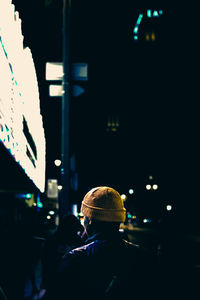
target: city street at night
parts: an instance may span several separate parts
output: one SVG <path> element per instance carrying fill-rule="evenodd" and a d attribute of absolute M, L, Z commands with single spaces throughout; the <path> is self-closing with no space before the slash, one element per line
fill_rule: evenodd
<path fill-rule="evenodd" d="M 57 232 L 66 215 L 74 215 L 84 229 L 85 216 L 81 209 L 84 196 L 95 187 L 111 187 L 117 191 L 125 213 L 125 221 L 106 221 L 120 223 L 119 233 L 124 239 L 147 249 L 155 259 L 155 265 L 161 285 L 158 299 L 180 299 L 185 295 L 191 300 L 198 299 L 198 286 L 200 278 L 200 226 L 199 169 L 200 165 L 199 122 L 199 89 L 198 76 L 199 54 L 197 5 L 178 3 L 173 4 L 168 1 L 125 1 L 59 0 L 39 0 L 35 1 L 19 0 L 0 0 L 0 7 L 0 180 L 0 220 L 1 238 L 0 285 L 9 300 L 52 300 L 46 292 L 42 261 L 45 242 Z M 77 234 L 85 242 L 84 230 L 80 229 Z M 148 274 L 144 274 L 144 282 L 152 274 L 150 269 Z M 94 206 L 97 211 L 107 209 Z"/>

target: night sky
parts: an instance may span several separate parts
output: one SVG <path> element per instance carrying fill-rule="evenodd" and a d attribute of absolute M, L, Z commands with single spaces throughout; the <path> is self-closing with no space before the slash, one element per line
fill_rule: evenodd
<path fill-rule="evenodd" d="M 141 5 L 133 4 L 137 1 L 105 1 L 83 1 L 73 0 L 72 5 L 71 44 L 71 62 L 88 62 L 88 82 L 80 84 L 86 89 L 83 95 L 71 98 L 71 152 L 76 156 L 76 168 L 78 173 L 80 194 L 86 192 L 88 188 L 97 185 L 111 185 L 120 191 L 126 193 L 129 187 L 133 186 L 138 200 L 147 204 L 150 198 L 152 202 L 158 201 L 174 203 L 181 215 L 190 215 L 194 218 L 198 217 L 199 201 L 198 184 L 199 164 L 199 129 L 198 104 L 199 96 L 197 78 L 197 43 L 195 27 L 195 18 L 188 14 L 188 8 L 179 5 L 173 6 L 168 4 L 154 1 L 147 3 L 140 1 Z M 31 49 L 35 63 L 39 83 L 41 106 L 47 143 L 47 179 L 59 176 L 58 172 L 53 163 L 55 158 L 60 158 L 61 144 L 60 136 L 61 130 L 61 99 L 48 97 L 48 83 L 45 79 L 45 63 L 49 61 L 62 62 L 62 1 L 27 1 L 18 0 L 13 1 L 22 19 L 25 43 Z M 142 24 L 140 29 L 142 33 L 155 29 L 157 39 L 153 42 L 142 41 L 135 43 L 133 39 L 133 29 L 139 14 L 149 8 L 163 10 L 163 16 L 146 25 Z M 159 186 L 159 190 L 156 196 L 149 196 L 145 190 L 149 175 L 152 175 Z M 106 131 L 108 116 L 118 117 L 119 125 L 117 132 L 110 132 Z"/>

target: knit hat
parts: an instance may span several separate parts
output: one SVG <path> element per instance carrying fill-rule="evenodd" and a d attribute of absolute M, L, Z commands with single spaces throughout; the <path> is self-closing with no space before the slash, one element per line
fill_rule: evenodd
<path fill-rule="evenodd" d="M 105 186 L 101 186 L 92 189 L 86 194 L 82 202 L 81 209 L 82 212 L 85 217 L 87 217 L 92 220 L 96 220 L 108 222 L 124 222 L 126 217 L 126 210 L 124 207 L 123 202 L 120 195 L 117 191 L 110 187 Z"/>

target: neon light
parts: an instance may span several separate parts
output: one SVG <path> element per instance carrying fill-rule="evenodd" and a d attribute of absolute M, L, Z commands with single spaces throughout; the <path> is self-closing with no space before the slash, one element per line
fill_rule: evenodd
<path fill-rule="evenodd" d="M 137 21 L 136 24 L 139 25 L 140 25 L 141 22 L 143 17 L 143 16 L 142 12 L 141 15 L 140 13 Z"/>
<path fill-rule="evenodd" d="M 147 17 L 151 18 L 151 10 L 149 8 L 147 11 Z"/>
<path fill-rule="evenodd" d="M 146 16 L 149 20 L 149 18 L 156 18 L 160 17 L 163 13 L 163 10 L 154 10 L 148 9 L 143 13 L 145 14 L 141 13 L 140 13 L 137 20 L 135 25 L 133 29 L 133 37 L 135 41 L 138 41 L 139 37 L 138 38 L 139 34 L 139 27 L 142 21 Z M 155 34 L 153 34 L 152 39 L 154 42 L 155 38 Z M 149 36 L 146 35 L 145 39 L 148 40 L 150 39 Z"/>
<path fill-rule="evenodd" d="M 158 11 L 155 10 L 153 13 L 153 17 L 159 17 L 159 15 Z"/>
<path fill-rule="evenodd" d="M 138 40 L 138 38 L 139 26 L 142 20 L 143 16 L 143 15 L 144 14 L 140 13 L 136 22 L 136 24 L 133 30 L 134 36 L 134 40 Z"/>

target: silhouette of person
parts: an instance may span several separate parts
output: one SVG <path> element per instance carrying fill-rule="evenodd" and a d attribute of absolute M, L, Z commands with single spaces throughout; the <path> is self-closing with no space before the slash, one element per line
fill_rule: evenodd
<path fill-rule="evenodd" d="M 133 295 L 139 299 L 145 299 L 153 294 L 155 299 L 156 293 L 152 283 L 156 282 L 153 274 L 154 260 L 153 255 L 141 247 L 125 240 L 123 238 L 119 231 L 120 223 L 124 222 L 126 217 L 126 210 L 120 195 L 115 189 L 105 186 L 101 186 L 91 189 L 85 196 L 82 202 L 81 209 L 84 216 L 84 224 L 88 237 L 83 246 L 74 249 L 68 252 L 62 259 L 56 272 L 55 281 L 51 288 L 48 299 L 54 299 L 63 300 L 72 295 L 74 300 L 85 299 L 89 300 L 96 299 L 115 299 L 121 296 L 124 299 Z"/>

